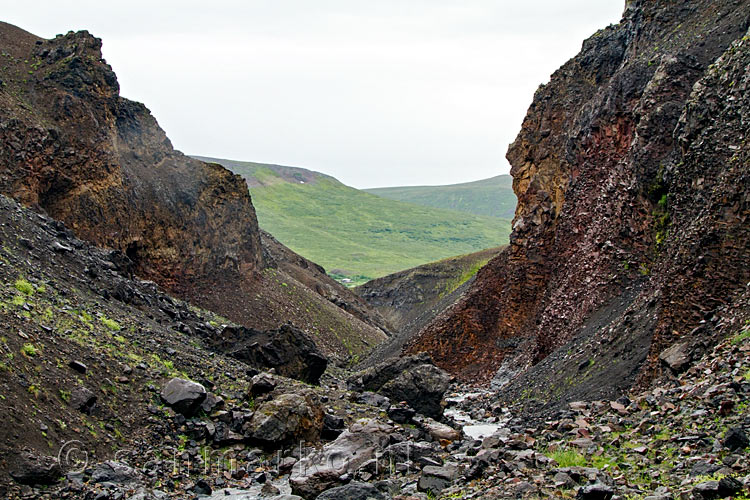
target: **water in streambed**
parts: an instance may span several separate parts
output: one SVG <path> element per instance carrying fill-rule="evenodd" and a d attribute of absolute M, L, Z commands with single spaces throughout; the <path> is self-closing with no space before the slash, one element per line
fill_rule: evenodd
<path fill-rule="evenodd" d="M 489 391 L 476 391 L 472 392 L 455 392 L 445 399 L 447 407 L 444 413 L 446 417 L 451 419 L 461 426 L 465 435 L 476 440 L 480 440 L 493 434 L 505 426 L 510 418 L 509 410 L 503 408 L 498 411 L 488 412 L 485 408 L 485 403 L 493 394 Z"/>

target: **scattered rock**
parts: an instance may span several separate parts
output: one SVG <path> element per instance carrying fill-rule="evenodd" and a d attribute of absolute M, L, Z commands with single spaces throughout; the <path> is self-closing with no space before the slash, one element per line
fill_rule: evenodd
<path fill-rule="evenodd" d="M 207 394 L 203 385 L 187 380 L 179 378 L 172 378 L 164 387 L 161 392 L 161 397 L 164 402 L 178 412 L 186 416 L 191 416 L 195 414 L 205 399 Z"/>
<path fill-rule="evenodd" d="M 88 368 L 84 363 L 77 361 L 74 360 L 69 362 L 68 366 L 79 373 L 84 374 L 85 374 Z"/>
<path fill-rule="evenodd" d="M 19 483 L 27 485 L 51 485 L 59 482 L 62 477 L 62 470 L 57 460 L 53 457 L 36 455 L 28 452 L 23 452 L 19 457 L 14 468 L 12 468 L 10 474 L 13 479 Z"/>
<path fill-rule="evenodd" d="M 611 487 L 607 485 L 599 483 L 583 486 L 578 491 L 575 499 L 584 500 L 609 500 L 615 495 L 615 490 Z"/>
<path fill-rule="evenodd" d="M 732 451 L 739 450 L 746 448 L 750 445 L 750 441 L 747 435 L 741 427 L 735 427 L 728 430 L 723 441 L 723 445 Z"/>
<path fill-rule="evenodd" d="M 390 500 L 390 497 L 380 491 L 374 486 L 368 483 L 350 483 L 350 484 L 333 488 L 325 491 L 317 497 L 317 500 Z"/>
<path fill-rule="evenodd" d="M 70 403 L 72 407 L 86 414 L 90 415 L 93 411 L 96 405 L 97 397 L 92 391 L 85 387 L 77 387 L 71 392 Z"/>
<path fill-rule="evenodd" d="M 436 495 L 449 486 L 457 478 L 458 472 L 456 467 L 452 466 L 436 467 L 438 466 L 426 466 L 422 471 L 417 487 L 419 491 L 427 492 L 433 495 Z"/>
<path fill-rule="evenodd" d="M 275 389 L 277 383 L 275 379 L 271 374 L 265 372 L 253 376 L 250 391 L 251 396 L 255 398 L 271 392 Z"/>
<path fill-rule="evenodd" d="M 706 500 L 711 500 L 729 497 L 737 494 L 742 491 L 742 483 L 731 477 L 725 477 L 720 480 L 707 481 L 697 485 L 693 488 L 693 492 L 696 497 Z"/>
<path fill-rule="evenodd" d="M 277 447 L 287 444 L 296 444 L 301 440 L 315 441 L 319 439 L 323 427 L 324 413 L 316 395 L 311 391 L 302 391 L 298 393 L 289 393 L 281 395 L 271 401 L 264 403 L 257 408 L 249 422 L 243 425 L 242 431 L 245 436 L 266 445 Z"/>
<path fill-rule="evenodd" d="M 130 484 L 141 481 L 140 474 L 138 471 L 123 463 L 114 461 L 109 461 L 95 465 L 91 478 L 93 483 Z"/>

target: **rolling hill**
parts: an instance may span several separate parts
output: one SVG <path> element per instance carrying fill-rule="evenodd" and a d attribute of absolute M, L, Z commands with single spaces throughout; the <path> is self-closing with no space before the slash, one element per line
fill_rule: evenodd
<path fill-rule="evenodd" d="M 333 276 L 354 285 L 398 271 L 451 256 L 469 253 L 507 243 L 511 225 L 507 220 L 429 207 L 387 199 L 346 186 L 332 177 L 300 168 L 200 157 L 195 157 L 204 161 L 219 163 L 247 179 L 260 226 L 294 251 L 323 266 Z"/>
<path fill-rule="evenodd" d="M 369 193 L 395 200 L 433 207 L 453 210 L 470 213 L 476 215 L 497 217 L 509 219 L 513 218 L 517 201 L 516 197 L 512 189 L 512 177 L 508 175 L 500 175 L 491 178 L 465 183 L 437 186 L 413 186 L 374 188 L 363 190 Z"/>

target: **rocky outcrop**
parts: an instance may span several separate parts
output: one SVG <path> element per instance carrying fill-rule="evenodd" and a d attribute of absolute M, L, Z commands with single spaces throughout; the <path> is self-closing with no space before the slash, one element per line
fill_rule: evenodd
<path fill-rule="evenodd" d="M 449 386 L 451 377 L 444 371 L 434 365 L 428 356 L 422 354 L 382 363 L 351 376 L 348 381 L 349 387 L 354 390 L 361 391 L 376 391 L 396 402 L 405 401 L 415 410 L 427 416 L 438 418 L 443 414 L 442 399 Z M 385 408 L 390 405 L 385 400 Z"/>
<path fill-rule="evenodd" d="M 269 369 L 275 369 L 278 374 L 310 383 L 316 384 L 325 371 L 329 360 L 320 351 L 310 337 L 300 330 L 290 325 L 283 325 L 281 328 L 265 332 L 236 326 L 226 326 L 211 339 L 211 343 L 218 349 L 228 353 L 232 356 L 260 370 Z"/>
<path fill-rule="evenodd" d="M 0 192 L 63 222 L 80 238 L 113 250 L 112 263 L 120 270 L 151 280 L 173 293 L 244 326 L 270 331 L 289 321 L 314 336 L 321 349 L 340 358 L 361 354 L 386 338 L 376 313 L 349 291 L 319 273 L 315 266 L 277 243 L 263 244 L 246 182 L 218 164 L 199 161 L 174 150 L 165 133 L 144 105 L 120 97 L 118 81 L 110 66 L 102 59 L 101 40 L 84 31 L 44 40 L 8 24 L 0 23 L 0 45 L 3 61 L 0 80 Z M 127 300 L 127 289 L 116 293 Z"/>
<path fill-rule="evenodd" d="M 274 399 L 259 406 L 253 415 L 243 428 L 243 434 L 255 441 L 268 446 L 280 447 L 285 444 L 298 444 L 302 440 L 313 442 L 318 441 L 323 427 L 324 413 L 323 409 L 316 394 L 311 391 L 302 391 L 295 393 L 285 393 Z"/>
<path fill-rule="evenodd" d="M 262 267 L 260 237 L 254 211 L 245 182 L 218 165 L 199 162 L 174 150 L 168 138 L 144 105 L 121 98 L 115 74 L 101 56 L 101 40 L 83 31 L 62 36 L 45 41 L 4 23 L 0 31 L 7 65 L 0 104 L 0 190 L 27 205 L 42 209 L 74 230 L 79 237 L 123 252 L 134 264 L 134 272 L 181 291 L 189 288 L 192 280 L 227 278 Z"/>
<path fill-rule="evenodd" d="M 538 88 L 517 139 L 508 150 L 518 205 L 509 248 L 480 271 L 472 288 L 458 304 L 424 329 L 408 348 L 412 352 L 428 350 L 438 364 L 465 378 L 488 380 L 504 360 L 517 368 L 536 370 L 542 395 L 566 398 L 579 382 L 601 395 L 614 393 L 633 384 L 639 373 L 649 378 L 660 372 L 659 353 L 677 341 L 687 342 L 701 351 L 744 313 L 731 307 L 744 293 L 750 274 L 748 226 L 749 207 L 747 91 L 749 3 L 745 1 L 646 2 L 629 0 L 620 24 L 603 29 L 584 42 L 581 52 L 553 74 L 550 83 Z M 517 394 L 528 388 L 531 378 L 518 378 Z"/>

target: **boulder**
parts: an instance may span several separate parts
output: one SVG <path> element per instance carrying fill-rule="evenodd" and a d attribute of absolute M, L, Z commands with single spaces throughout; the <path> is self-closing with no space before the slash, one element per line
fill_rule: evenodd
<path fill-rule="evenodd" d="M 185 379 L 177 378 L 172 378 L 164 387 L 161 392 L 161 397 L 163 401 L 177 412 L 189 417 L 195 414 L 207 396 L 206 390 L 203 385 Z"/>
<path fill-rule="evenodd" d="M 368 391 L 366 391 L 356 396 L 355 397 L 355 402 L 361 404 L 376 407 L 383 409 L 387 409 L 390 405 L 390 401 L 387 397 Z"/>
<path fill-rule="evenodd" d="M 750 440 L 742 428 L 738 427 L 735 427 L 728 430 L 723 441 L 723 445 L 727 448 L 733 451 L 737 450 L 741 450 L 750 446 Z"/>
<path fill-rule="evenodd" d="M 397 423 L 404 424 L 410 423 L 416 414 L 416 411 L 411 408 L 407 406 L 397 406 L 393 405 L 388 408 L 387 413 L 388 417 L 392 420 Z"/>
<path fill-rule="evenodd" d="M 600 483 L 596 483 L 584 486 L 579 489 L 576 495 L 576 499 L 581 500 L 609 500 L 614 496 L 615 490 L 610 486 Z"/>
<path fill-rule="evenodd" d="M 315 441 L 319 439 L 323 428 L 324 414 L 323 408 L 314 392 L 310 390 L 305 390 L 298 393 L 291 393 L 283 394 L 270 401 L 259 406 L 253 414 L 251 419 L 243 425 L 242 430 L 243 435 L 266 446 L 272 446 L 277 447 L 281 445 L 298 443 L 300 440 Z"/>
<path fill-rule="evenodd" d="M 97 401 L 97 396 L 92 391 L 85 387 L 76 387 L 71 393 L 70 403 L 72 407 L 86 414 L 90 415 L 93 411 Z"/>
<path fill-rule="evenodd" d="M 307 499 L 313 498 L 325 491 L 340 485 L 345 482 L 341 476 L 353 473 L 366 463 L 372 459 L 389 444 L 390 436 L 395 429 L 391 426 L 371 420 L 360 423 L 356 423 L 349 429 L 345 431 L 334 441 L 325 446 L 322 450 L 315 451 L 295 464 L 289 480 L 293 493 Z"/>
<path fill-rule="evenodd" d="M 271 392 L 275 389 L 277 382 L 273 375 L 264 372 L 256 375 L 251 379 L 250 395 L 254 398 Z"/>
<path fill-rule="evenodd" d="M 107 461 L 97 464 L 94 468 L 91 477 L 91 482 L 96 483 L 130 484 L 139 482 L 141 478 L 138 471 L 123 463 L 114 461 Z"/>
<path fill-rule="evenodd" d="M 213 348 L 223 351 L 261 371 L 273 369 L 280 375 L 313 384 L 317 384 L 320 378 L 327 368 L 328 360 L 306 333 L 292 325 L 285 325 L 275 330 L 263 331 L 237 326 L 225 326 L 217 336 L 212 340 Z"/>
<path fill-rule="evenodd" d="M 731 477 L 725 477 L 719 480 L 706 481 L 695 486 L 692 491 L 696 498 L 707 500 L 711 500 L 723 498 L 736 495 L 742 491 L 742 483 Z"/>
<path fill-rule="evenodd" d="M 337 487 L 327 490 L 317 497 L 317 500 L 391 500 L 389 496 L 380 491 L 373 485 L 366 483 L 351 483 L 346 485 Z"/>
<path fill-rule="evenodd" d="M 335 415 L 327 414 L 324 415 L 323 427 L 321 435 L 322 439 L 332 440 L 336 439 L 343 431 L 345 427 L 345 423 L 344 419 Z"/>
<path fill-rule="evenodd" d="M 418 482 L 417 489 L 432 495 L 436 496 L 444 489 L 451 485 L 458 475 L 458 469 L 454 466 L 445 466 L 441 467 L 435 466 L 426 466 L 423 470 Z"/>
<path fill-rule="evenodd" d="M 427 418 L 420 422 L 420 424 L 423 429 L 436 440 L 442 440 L 455 441 L 460 439 L 461 435 L 461 432 L 445 424 L 440 423 L 430 418 Z"/>
<path fill-rule="evenodd" d="M 57 460 L 53 457 L 36 455 L 28 452 L 24 452 L 19 457 L 14 468 L 11 469 L 10 475 L 18 483 L 29 485 L 51 485 L 59 482 L 62 477 L 62 470 Z"/>
<path fill-rule="evenodd" d="M 350 389 L 358 391 L 370 391 L 377 392 L 389 398 L 393 401 L 405 401 L 416 411 L 430 417 L 438 418 L 442 415 L 443 409 L 441 404 L 443 396 L 448 388 L 451 378 L 448 373 L 434 365 L 427 354 L 423 353 L 418 355 L 410 356 L 394 361 L 389 361 L 355 374 L 348 379 Z"/>
<path fill-rule="evenodd" d="M 691 360 L 690 348 L 687 343 L 677 343 L 663 351 L 659 356 L 659 358 L 663 363 L 676 373 L 679 373 L 687 369 Z"/>

